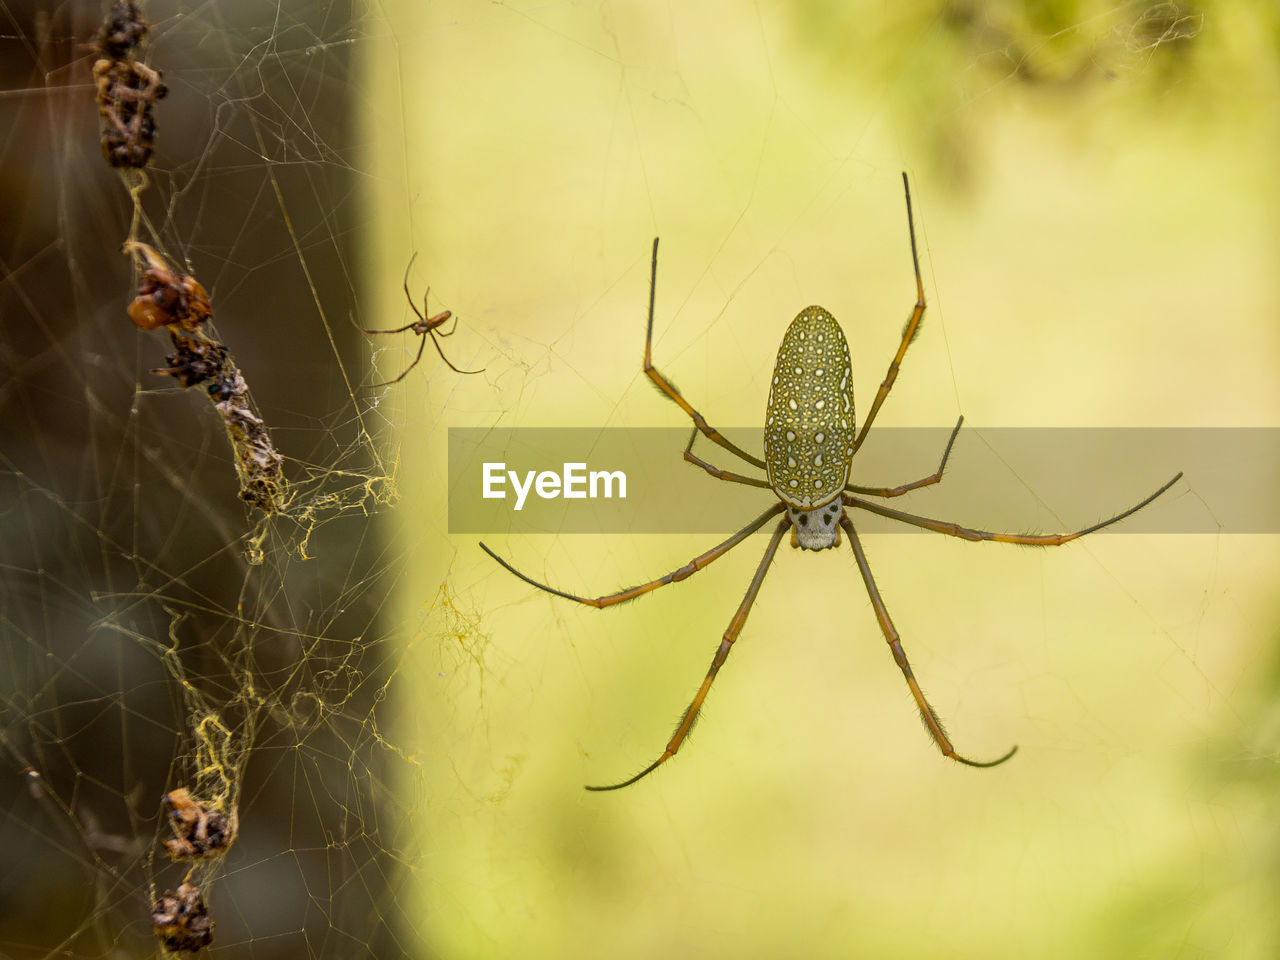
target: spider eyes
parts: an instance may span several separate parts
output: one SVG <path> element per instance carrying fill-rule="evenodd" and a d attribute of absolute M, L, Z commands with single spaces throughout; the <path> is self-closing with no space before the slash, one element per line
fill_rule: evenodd
<path fill-rule="evenodd" d="M 837 509 L 833 506 L 824 511 L 821 518 L 824 526 L 831 526 L 837 514 Z M 810 514 L 808 513 L 801 513 L 795 520 L 799 525 L 807 528 Z"/>

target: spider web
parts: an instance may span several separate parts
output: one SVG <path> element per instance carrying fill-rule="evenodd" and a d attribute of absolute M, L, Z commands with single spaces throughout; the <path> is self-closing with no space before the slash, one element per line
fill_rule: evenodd
<path fill-rule="evenodd" d="M 215 922 L 212 952 L 255 957 L 790 955 L 1274 956 L 1277 837 L 1264 812 L 1276 775 L 1274 537 L 1108 536 L 1058 551 L 1030 551 L 915 536 L 868 536 L 870 560 L 916 670 L 961 750 L 981 758 L 1023 747 L 1000 771 L 956 770 L 920 733 L 847 551 L 812 557 L 782 550 L 695 734 L 679 757 L 641 785 L 601 798 L 579 787 L 629 776 L 654 758 L 700 678 L 764 545 L 757 537 L 686 584 L 605 613 L 535 594 L 446 527 L 448 427 L 681 425 L 680 413 L 638 373 L 651 236 L 662 236 L 654 359 L 716 425 L 756 430 L 782 322 L 811 301 L 828 306 L 848 331 L 863 411 L 913 300 L 897 172 L 910 170 L 931 309 L 878 426 L 939 426 L 967 416 L 951 472 L 982 448 L 984 426 L 1280 426 L 1273 232 L 1276 56 L 1260 44 L 1277 26 L 1227 4 L 1033 5 L 908 4 L 894 14 L 815 2 L 774 7 L 614 4 L 146 4 L 152 31 L 144 55 L 171 89 L 157 107 L 158 145 L 138 207 L 99 153 L 91 73 L 98 4 L 5 4 L 0 319 L 0 957 L 132 957 L 155 949 L 151 903 L 186 880 L 200 886 Z M 289 505 L 270 518 L 240 503 L 227 433 L 205 396 L 154 375 L 171 345 L 127 321 L 137 277 L 119 245 L 130 236 L 150 244 L 210 290 L 217 337 L 231 349 L 285 463 Z M 666 572 L 709 547 L 706 537 L 488 537 L 519 568 L 568 591 L 600 593 Z M 1007 503 L 964 521 L 1000 529 L 1081 527 L 1148 492 L 1165 476 L 1103 478 L 1094 517 L 1057 516 L 1009 465 Z M 218 860 L 171 863 L 160 796 L 179 787 L 240 819 L 236 843 Z M 465 378 L 434 356 L 388 389 L 419 348 L 413 335 L 363 336 L 413 319 L 399 287 L 411 253 L 416 304 L 460 318 L 443 348 Z M 900 483 L 930 463 L 855 480 Z M 932 515 L 927 490 L 905 508 Z"/>

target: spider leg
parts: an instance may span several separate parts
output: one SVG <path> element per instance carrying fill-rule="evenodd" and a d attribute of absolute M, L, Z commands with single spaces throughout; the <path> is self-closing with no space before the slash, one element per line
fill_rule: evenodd
<path fill-rule="evenodd" d="M 840 523 L 848 537 L 858 566 L 884 636 L 890 647 L 895 661 L 901 669 L 925 724 L 944 756 L 966 765 L 974 767 L 993 767 L 1010 759 L 1017 750 L 1016 745 L 1001 757 L 991 761 L 974 761 L 957 753 L 947 735 L 937 714 L 925 697 L 913 673 L 902 646 L 900 637 L 881 598 L 859 539 L 852 523 L 847 516 L 842 518 Z"/>
<path fill-rule="evenodd" d="M 426 296 L 424 295 L 423 311 L 419 311 L 408 288 L 408 279 L 412 265 L 417 255 L 416 250 L 407 265 L 402 286 L 407 300 L 418 319 L 417 323 L 405 328 L 416 327 L 424 338 L 429 335 L 440 358 L 456 373 L 469 375 L 484 372 L 485 368 L 474 370 L 464 370 L 457 367 L 445 356 L 437 337 L 450 336 L 457 330 L 457 320 L 455 316 L 453 327 L 447 332 L 436 333 L 436 329 L 453 316 L 449 310 L 428 318 L 425 314 L 426 306 Z"/>
<path fill-rule="evenodd" d="M 400 328 L 388 329 L 373 329 L 359 328 L 362 333 L 369 334 L 391 334 L 400 333 L 413 330 L 419 325 L 420 321 L 414 321 Z"/>
<path fill-rule="evenodd" d="M 1173 486 L 1184 475 L 1180 472 L 1155 491 L 1132 507 L 1107 519 L 1083 529 L 1070 533 L 1027 535 L 992 532 L 963 527 L 951 522 L 940 521 L 908 513 L 846 495 L 842 499 L 846 505 L 866 510 L 879 515 L 947 535 L 971 541 L 990 541 L 1037 546 L 1058 546 L 1118 522 L 1137 512 L 1152 502 Z"/>
<path fill-rule="evenodd" d="M 478 544 L 486 553 L 508 571 L 530 585 L 559 597 L 598 608 L 604 608 L 633 599 L 668 584 L 684 580 L 726 553 L 756 531 L 772 518 L 786 509 L 779 501 L 746 526 L 726 540 L 674 571 L 647 583 L 611 594 L 595 598 L 586 598 L 564 592 L 537 581 L 522 573 L 496 554 L 482 542 Z"/>
<path fill-rule="evenodd" d="M 901 363 L 909 346 L 917 334 L 926 308 L 926 303 L 919 265 L 907 174 L 902 173 L 906 203 L 917 298 L 909 318 L 904 327 L 899 347 L 877 392 L 854 444 L 854 454 L 860 448 L 881 406 L 887 397 L 897 377 Z"/>
<path fill-rule="evenodd" d="M 474 370 L 464 370 L 457 367 L 445 356 L 433 327 L 428 327 L 426 333 L 423 338 L 424 342 L 429 336 L 441 359 L 453 370 L 457 373 L 462 374 L 477 374 L 483 372 L 487 368 L 481 368 Z M 440 334 L 440 336 L 446 336 L 454 333 L 452 328 L 448 334 Z M 456 330 L 456 319 L 454 328 Z M 444 318 L 439 321 L 442 323 Z"/>
<path fill-rule="evenodd" d="M 772 489 L 767 481 L 721 470 L 692 453 L 692 446 L 700 430 L 695 427 L 691 432 L 689 441 L 683 453 L 683 458 L 688 462 L 701 468 L 712 476 L 718 479 L 767 489 Z"/>
<path fill-rule="evenodd" d="M 711 686 L 743 627 L 769 567 L 784 534 L 791 524 L 789 519 L 784 518 L 778 525 L 745 594 L 718 647 L 706 676 L 693 699 L 682 715 L 676 730 L 658 759 L 633 777 L 619 783 L 603 786 L 586 786 L 587 790 L 596 792 L 615 790 L 631 785 L 649 774 L 677 753 L 692 727 Z"/>
<path fill-rule="evenodd" d="M 413 261 L 417 260 L 417 251 L 413 251 L 413 255 L 408 260 L 401 286 L 404 292 L 404 300 L 408 300 L 408 307 L 418 319 L 392 330 L 368 330 L 360 327 L 360 333 L 403 333 L 410 329 L 414 333 L 419 333 L 436 328 L 451 316 L 447 310 L 428 319 L 413 301 L 413 294 L 408 291 L 408 273 L 413 267 Z M 422 307 L 426 308 L 426 296 L 422 300 Z M 458 326 L 455 319 L 453 326 Z"/>
<path fill-rule="evenodd" d="M 408 286 L 408 281 L 413 263 L 416 261 L 417 251 L 415 251 L 407 265 L 406 269 L 402 282 L 402 289 L 413 311 L 420 321 L 426 322 L 426 318 L 423 313 L 418 310 Z M 426 306 L 426 299 L 424 294 L 424 311 Z"/>
<path fill-rule="evenodd" d="M 689 404 L 674 385 L 659 371 L 653 365 L 651 359 L 651 346 L 653 327 L 658 240 L 655 236 L 652 250 L 651 279 L 643 371 L 664 394 L 679 406 L 689 416 L 700 431 L 711 440 L 740 458 L 758 468 L 764 469 L 765 465 L 763 461 L 747 453 L 724 437 L 714 428 L 710 426 L 700 413 Z"/>
<path fill-rule="evenodd" d="M 408 288 L 408 280 L 411 268 L 416 259 L 417 251 L 411 257 L 406 269 L 402 283 L 402 288 L 411 308 L 417 319 L 399 328 L 382 330 L 378 329 L 367 329 L 361 328 L 362 332 L 368 334 L 388 334 L 399 333 L 419 328 L 420 324 L 429 324 L 437 320 L 441 323 L 449 317 L 449 310 L 438 317 L 434 317 L 429 321 L 418 309 Z"/>
<path fill-rule="evenodd" d="M 943 453 L 940 463 L 936 472 L 922 479 L 895 487 L 887 488 L 870 487 L 848 484 L 843 488 L 847 492 L 888 498 L 898 496 L 919 488 L 940 482 L 954 443 L 963 422 L 963 415 L 958 420 L 949 438 Z"/>
<path fill-rule="evenodd" d="M 426 337 L 423 337 L 420 342 L 419 349 L 414 359 L 408 367 L 398 376 L 394 379 L 373 385 L 375 389 L 378 388 L 393 385 L 404 379 L 416 366 L 421 359 L 424 350 Z"/>
<path fill-rule="evenodd" d="M 425 330 L 431 331 L 435 331 L 438 327 L 442 326 L 444 322 L 452 317 L 454 323 L 448 331 L 439 330 L 436 336 L 443 337 L 447 337 L 453 335 L 456 331 L 458 323 L 457 317 L 452 316 L 451 311 L 444 311 L 443 313 L 431 318 Z"/>

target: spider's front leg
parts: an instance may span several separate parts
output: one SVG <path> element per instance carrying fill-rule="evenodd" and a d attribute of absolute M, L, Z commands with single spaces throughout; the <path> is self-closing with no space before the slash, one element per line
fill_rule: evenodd
<path fill-rule="evenodd" d="M 411 257 L 402 282 L 403 291 L 411 309 L 417 319 L 399 328 L 387 329 L 373 329 L 359 328 L 364 334 L 396 334 L 410 331 L 421 338 L 418 350 L 414 359 L 402 373 L 394 379 L 375 384 L 375 388 L 390 386 L 403 380 L 421 361 L 428 337 L 442 360 L 454 372 L 465 375 L 472 375 L 484 372 L 484 368 L 465 370 L 454 365 L 444 353 L 438 338 L 452 335 L 457 330 L 457 320 L 448 309 L 432 316 L 427 313 L 427 295 L 424 295 L 423 309 L 419 310 L 409 290 L 408 281 L 410 270 L 417 256 L 416 251 Z M 449 331 L 437 331 L 441 326 L 451 318 L 455 321 Z"/>
<path fill-rule="evenodd" d="M 878 412 L 893 386 L 908 348 L 918 334 L 925 310 L 927 305 L 919 265 L 908 178 L 905 170 L 902 174 L 907 211 L 910 241 L 916 289 L 916 300 L 911 313 L 903 329 L 899 347 L 874 398 L 867 415 L 853 446 L 853 454 L 861 447 Z"/>
<path fill-rule="evenodd" d="M 951 432 L 938 467 L 934 473 L 921 479 L 894 487 L 872 487 L 847 484 L 843 488 L 846 493 L 855 493 L 886 498 L 896 497 L 923 487 L 939 483 L 941 480 L 955 441 L 964 419 L 961 415 Z"/>
<path fill-rule="evenodd" d="M 650 292 L 643 371 L 661 391 L 687 414 L 701 432 L 711 440 L 745 461 L 764 470 L 764 462 L 742 450 L 709 425 L 700 413 L 688 403 L 675 386 L 652 364 L 651 353 L 655 296 L 658 240 L 655 236 L 652 249 Z"/>
<path fill-rule="evenodd" d="M 692 452 L 693 445 L 699 431 L 696 427 L 691 431 L 689 440 L 683 453 L 684 460 L 700 468 L 714 478 L 730 482 L 766 489 L 772 489 L 768 481 L 749 477 L 721 469 L 702 459 Z"/>

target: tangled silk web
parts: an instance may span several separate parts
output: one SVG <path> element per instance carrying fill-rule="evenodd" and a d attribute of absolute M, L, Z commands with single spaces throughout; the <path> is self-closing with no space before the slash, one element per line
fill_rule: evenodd
<path fill-rule="evenodd" d="M 375 626 L 389 594 L 388 557 L 371 537 L 372 517 L 397 501 L 395 467 L 373 441 L 383 425 L 363 352 L 349 258 L 354 144 L 344 105 L 355 21 L 340 5 L 293 4 L 273 25 L 238 20 L 239 10 L 144 9 L 125 2 L 26 10 L 5 39 L 5 142 L 9 175 L 5 196 L 3 441 L 0 445 L 0 624 L 0 751 L 6 771 L 0 810 L 0 955 L 104 957 L 252 942 L 255 956 L 396 955 L 393 930 L 407 926 L 395 902 L 400 814 L 385 787 L 389 762 L 406 769 L 380 731 L 378 705 L 396 669 Z M 242 859 L 228 882 L 226 852 Z M 247 801 L 255 824 L 241 828 Z"/>

